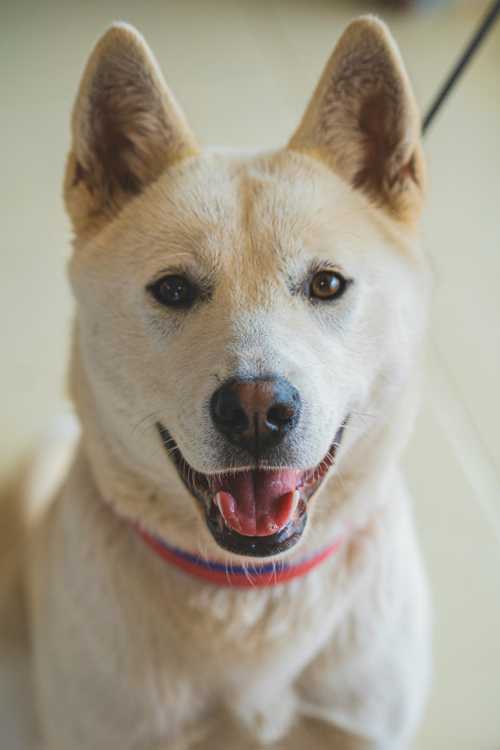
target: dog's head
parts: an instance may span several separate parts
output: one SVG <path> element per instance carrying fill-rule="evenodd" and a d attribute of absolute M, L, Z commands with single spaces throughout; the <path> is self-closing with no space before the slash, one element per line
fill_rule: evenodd
<path fill-rule="evenodd" d="M 65 199 L 75 230 L 75 249 L 70 271 L 78 308 L 73 374 L 73 386 L 95 475 L 105 497 L 127 516 L 142 520 L 167 536 L 174 527 L 239 555 L 269 556 L 293 547 L 316 516 L 317 491 L 338 472 L 338 463 L 368 437 L 380 441 L 412 370 L 425 315 L 426 279 L 414 234 L 422 203 L 423 169 L 416 105 L 397 49 L 383 23 L 364 17 L 348 26 L 330 60 L 299 126 L 286 148 L 254 156 L 201 150 L 140 35 L 125 24 L 112 27 L 100 40 L 87 65 L 73 113 L 73 143 L 66 174 Z"/>

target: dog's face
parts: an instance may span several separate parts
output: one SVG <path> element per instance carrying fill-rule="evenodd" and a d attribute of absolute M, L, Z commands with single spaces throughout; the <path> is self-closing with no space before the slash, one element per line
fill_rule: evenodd
<path fill-rule="evenodd" d="M 332 56 L 303 120 L 286 149 L 253 157 L 212 152 L 201 153 L 141 38 L 127 26 L 114 27 L 100 42 L 88 63 L 73 117 L 73 146 L 67 169 L 66 200 L 77 234 L 70 274 L 78 303 L 77 361 L 92 414 L 80 405 L 82 420 L 98 420 L 102 437 L 117 458 L 150 486 L 165 488 L 163 513 L 180 514 L 224 549 L 238 555 L 269 556 L 293 547 L 304 533 L 320 488 L 334 472 L 346 432 L 351 445 L 362 434 L 364 421 L 356 416 L 387 409 L 407 381 L 424 320 L 426 283 L 413 233 L 421 202 L 422 168 L 415 106 L 396 50 L 381 23 L 368 18 L 351 24 Z M 134 515 L 141 519 L 141 497 Z"/>

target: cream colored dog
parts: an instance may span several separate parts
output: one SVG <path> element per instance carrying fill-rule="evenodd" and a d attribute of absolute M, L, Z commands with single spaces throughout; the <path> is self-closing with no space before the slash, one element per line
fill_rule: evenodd
<path fill-rule="evenodd" d="M 429 621 L 427 597 L 407 493 L 397 465 L 413 420 L 418 352 L 425 323 L 428 280 L 416 233 L 424 186 L 419 117 L 400 55 L 384 24 L 368 16 L 351 23 L 337 45 L 300 124 L 285 149 L 254 155 L 200 150 L 142 37 L 126 24 L 114 25 L 97 44 L 84 74 L 72 119 L 73 143 L 67 166 L 64 198 L 76 232 L 70 276 L 78 307 L 71 366 L 72 392 L 82 431 L 72 466 L 54 500 L 27 530 L 26 559 L 34 690 L 40 747 L 46 750 L 168 750 L 184 747 L 236 750 L 266 746 L 285 748 L 407 748 L 421 716 L 429 675 Z M 10 747 L 28 748 L 27 738 Z"/>

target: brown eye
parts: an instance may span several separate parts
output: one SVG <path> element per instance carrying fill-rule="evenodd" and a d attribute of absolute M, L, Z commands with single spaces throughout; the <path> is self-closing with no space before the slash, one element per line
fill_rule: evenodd
<path fill-rule="evenodd" d="M 169 275 L 161 278 L 159 280 L 148 286 L 148 290 L 159 303 L 167 307 L 180 308 L 188 308 L 193 305 L 198 295 L 198 290 L 186 277 L 179 275 Z"/>
<path fill-rule="evenodd" d="M 312 278 L 309 289 L 309 296 L 314 299 L 325 301 L 331 300 L 340 297 L 345 290 L 347 283 L 345 278 L 338 272 L 330 270 L 320 270 Z"/>

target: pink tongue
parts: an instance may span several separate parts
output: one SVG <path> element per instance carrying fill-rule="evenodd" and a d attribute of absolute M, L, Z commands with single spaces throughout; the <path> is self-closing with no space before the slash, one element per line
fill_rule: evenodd
<path fill-rule="evenodd" d="M 248 536 L 268 536 L 276 533 L 288 523 L 294 510 L 294 494 L 301 472 L 294 470 L 268 471 L 254 470 L 237 473 L 224 478 L 214 499 L 217 504 L 227 526 L 240 534 Z"/>

